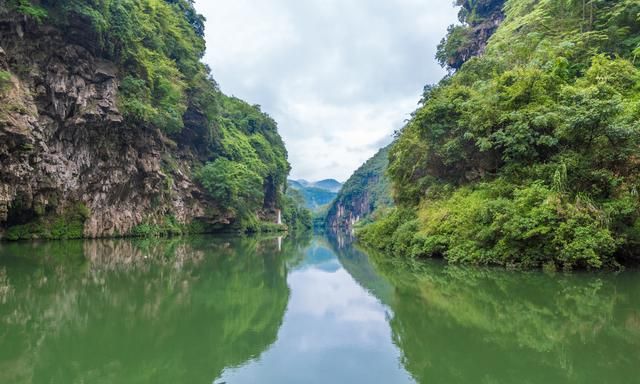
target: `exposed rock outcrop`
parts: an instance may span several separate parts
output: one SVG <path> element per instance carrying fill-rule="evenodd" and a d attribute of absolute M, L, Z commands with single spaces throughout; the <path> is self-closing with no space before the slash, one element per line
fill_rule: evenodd
<path fill-rule="evenodd" d="M 448 33 L 438 47 L 436 57 L 442 66 L 447 67 L 451 70 L 459 70 L 463 64 L 472 58 L 483 54 L 490 38 L 504 20 L 505 16 L 503 9 L 506 0 L 490 0 L 470 1 L 458 0 L 454 3 L 461 6 L 458 17 L 462 25 L 449 25 Z"/>
<path fill-rule="evenodd" d="M 460 47 L 457 56 L 452 57 L 447 64 L 453 68 L 458 69 L 462 66 L 462 64 L 473 57 L 482 55 L 484 52 L 490 37 L 492 36 L 504 19 L 504 13 L 501 11 L 497 11 L 489 16 L 489 17 L 476 24 L 469 27 L 467 31 L 467 44 Z"/>
<path fill-rule="evenodd" d="M 361 220 L 366 218 L 378 209 L 393 205 L 390 183 L 385 173 L 388 165 L 388 153 L 391 146 L 387 146 L 362 165 L 345 183 L 329 209 L 326 220 L 327 227 L 335 229 L 350 229 Z"/>
<path fill-rule="evenodd" d="M 169 214 L 181 222 L 188 222 L 196 218 L 223 223 L 229 220 L 191 179 L 189 164 L 195 159 L 187 147 L 178 145 L 152 126 L 133 126 L 125 121 L 117 107 L 118 69 L 115 64 L 95 56 L 84 47 L 69 42 L 60 30 L 50 26 L 37 24 L 24 17 L 5 15 L 0 21 L 0 70 L 10 77 L 1 85 L 0 98 L 0 227 L 26 223 L 38 216 L 62 213 L 72 205 L 83 204 L 89 212 L 84 225 L 84 236 L 96 237 L 126 234 L 137 224 L 157 220 Z"/>

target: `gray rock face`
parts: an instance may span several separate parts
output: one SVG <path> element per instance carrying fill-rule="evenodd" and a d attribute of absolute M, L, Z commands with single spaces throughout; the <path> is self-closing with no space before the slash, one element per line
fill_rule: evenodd
<path fill-rule="evenodd" d="M 365 219 L 379 209 L 392 206 L 393 202 L 391 191 L 390 181 L 385 174 L 388 164 L 388 153 L 390 149 L 390 145 L 382 149 L 360 167 L 354 173 L 344 184 L 328 211 L 326 219 L 327 228 L 338 229 L 350 229 L 361 220 Z"/>
<path fill-rule="evenodd" d="M 10 80 L 1 86 L 0 93 L 0 227 L 23 222 L 43 212 L 60 213 L 73 204 L 83 203 L 91 212 L 83 230 L 87 238 L 124 234 L 140 222 L 157 220 L 166 215 L 174 215 L 181 223 L 206 216 L 211 220 L 225 221 L 214 203 L 206 200 L 205 195 L 191 179 L 189 163 L 194 159 L 187 149 L 181 149 L 154 127 L 129 126 L 117 108 L 118 73 L 116 65 L 96 57 L 83 47 L 68 43 L 61 32 L 51 27 L 36 25 L 25 20 L 1 19 L 0 24 L 0 70 L 10 74 Z"/>
<path fill-rule="evenodd" d="M 331 208 L 330 215 L 327 216 L 328 227 L 335 229 L 350 229 L 364 217 L 368 216 L 374 209 L 370 201 L 369 191 L 364 191 L 363 193 L 354 198 L 354 200 L 346 204 L 338 202 Z"/>

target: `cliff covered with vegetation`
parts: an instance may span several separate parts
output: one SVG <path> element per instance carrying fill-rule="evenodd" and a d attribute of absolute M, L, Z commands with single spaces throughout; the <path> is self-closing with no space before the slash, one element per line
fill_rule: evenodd
<path fill-rule="evenodd" d="M 640 3 L 634 0 L 589 1 L 506 0 L 502 8 L 504 20 L 489 39 L 483 54 L 466 60 L 455 73 L 434 86 L 426 87 L 421 105 L 400 134 L 390 153 L 389 171 L 398 208 L 394 212 L 361 232 L 362 239 L 369 244 L 393 254 L 414 257 L 443 257 L 449 261 L 524 267 L 598 268 L 638 261 L 640 245 L 640 146 Z M 439 50 L 445 64 L 456 61 L 445 59 L 448 52 L 458 52 L 449 36 L 446 50 Z"/>
<path fill-rule="evenodd" d="M 355 224 L 370 217 L 376 210 L 387 208 L 393 205 L 390 182 L 386 172 L 388 164 L 389 145 L 379 151 L 359 168 L 353 174 L 344 184 L 329 208 L 326 219 L 327 228 L 350 228 Z"/>
<path fill-rule="evenodd" d="M 460 25 L 451 25 L 448 29 L 447 37 L 443 38 L 437 49 L 436 58 L 442 66 L 452 70 L 457 70 L 468 60 L 483 53 L 490 37 L 504 19 L 504 14 L 503 10 L 504 0 L 456 0 L 454 4 L 461 7 L 458 14 Z"/>
<path fill-rule="evenodd" d="M 204 18 L 196 12 L 190 0 L 135 0 L 50 1 L 7 0 L 0 3 L 0 231 L 7 238 L 57 238 L 199 232 L 229 228 L 248 230 L 258 229 L 261 221 L 276 221 L 277 211 L 285 206 L 296 209 L 283 194 L 289 167 L 286 150 L 273 120 L 257 107 L 223 94 L 201 60 L 204 50 Z"/>

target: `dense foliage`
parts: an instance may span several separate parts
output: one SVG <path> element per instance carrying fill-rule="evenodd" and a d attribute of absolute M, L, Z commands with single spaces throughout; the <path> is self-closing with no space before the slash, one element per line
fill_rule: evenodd
<path fill-rule="evenodd" d="M 41 22 L 47 15 L 47 11 L 43 8 L 39 6 L 33 4 L 28 0 L 7 0 L 7 4 L 10 8 L 15 9 L 19 13 L 23 14 L 30 17 L 34 19 L 38 22 Z"/>
<path fill-rule="evenodd" d="M 97 0 L 85 1 L 73 0 L 63 1 L 43 0 L 39 1 L 11 0 L 8 4 L 19 12 L 32 17 L 38 21 L 51 23 L 63 29 L 70 39 L 99 55 L 117 62 L 124 71 L 121 75 L 120 106 L 125 115 L 138 123 L 151 124 L 170 133 L 179 132 L 184 126 L 183 116 L 196 97 L 204 96 L 195 90 L 209 88 L 209 93 L 214 90 L 214 84 L 206 80 L 208 71 L 200 61 L 205 49 L 203 34 L 204 18 L 196 13 L 191 0 Z"/>
<path fill-rule="evenodd" d="M 245 211 L 254 212 L 260 207 L 263 198 L 262 187 L 262 180 L 258 174 L 242 163 L 229 160 L 225 158 L 220 158 L 210 163 L 201 169 L 199 176 L 204 186 L 211 195 L 219 201 L 235 210 L 245 213 Z"/>
<path fill-rule="evenodd" d="M 283 215 L 282 219 L 289 227 L 292 231 L 305 231 L 313 228 L 313 220 L 312 213 L 309 209 L 305 208 L 305 199 L 301 192 L 297 190 L 289 188 L 284 198 L 283 211 Z"/>
<path fill-rule="evenodd" d="M 265 209 L 271 209 L 282 205 L 283 196 L 280 189 L 284 184 L 290 168 L 285 147 L 277 131 L 277 124 L 257 106 L 252 106 L 236 98 L 221 95 L 220 114 L 217 119 L 218 135 L 215 145 L 216 158 L 209 162 L 197 172 L 196 176 L 211 196 L 238 215 L 241 219 L 250 221 L 255 218 L 255 212 Z"/>
<path fill-rule="evenodd" d="M 440 256 L 452 261 L 520 266 L 601 267 L 637 259 L 640 242 L 640 204 L 638 193 L 640 186 L 640 62 L 636 57 L 640 52 L 640 3 L 633 0 L 609 1 L 553 1 L 509 0 L 504 7 L 506 18 L 489 41 L 484 55 L 470 59 L 453 75 L 436 86 L 426 87 L 422 105 L 400 134 L 390 153 L 389 173 L 393 181 L 395 198 L 401 207 L 387 218 L 366 229 L 361 236 L 367 241 L 392 253 L 416 256 Z"/>

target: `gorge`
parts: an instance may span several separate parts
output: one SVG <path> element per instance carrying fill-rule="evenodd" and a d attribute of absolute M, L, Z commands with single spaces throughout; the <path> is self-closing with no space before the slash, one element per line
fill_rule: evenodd
<path fill-rule="evenodd" d="M 211 383 L 215 384 L 292 383 L 504 383 L 558 384 L 635 383 L 640 375 L 640 6 L 639 0 L 454 0 L 351 0 L 345 3 L 322 0 L 0 0 L 0 383 Z"/>

